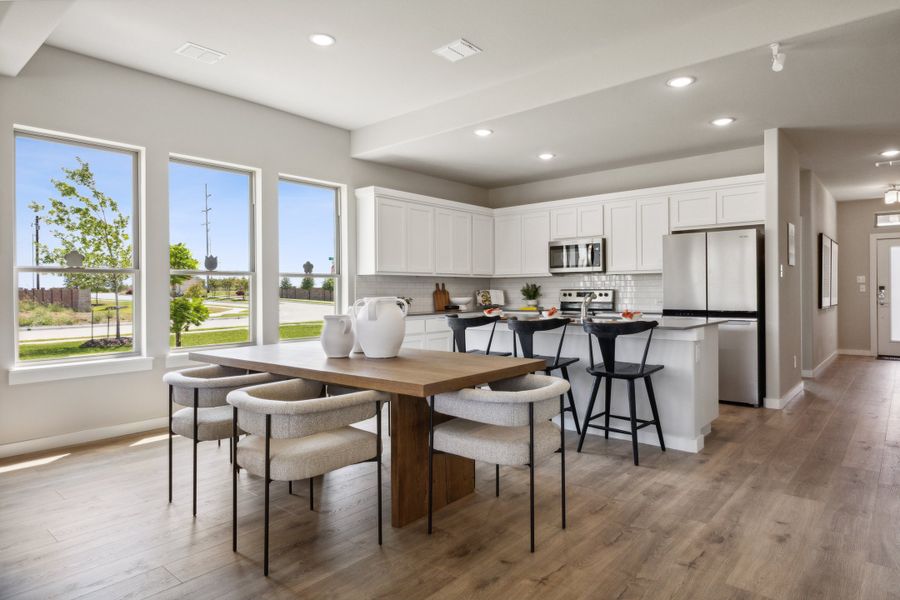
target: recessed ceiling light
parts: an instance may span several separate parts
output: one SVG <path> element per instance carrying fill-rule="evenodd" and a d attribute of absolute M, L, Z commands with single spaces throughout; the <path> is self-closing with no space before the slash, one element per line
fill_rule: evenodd
<path fill-rule="evenodd" d="M 732 117 L 722 117 L 712 120 L 711 122 L 714 126 L 721 127 L 725 127 L 734 123 L 736 119 Z"/>
<path fill-rule="evenodd" d="M 688 86 L 692 84 L 696 81 L 696 78 L 689 76 L 679 76 L 668 80 L 666 83 L 669 87 L 678 88 L 683 88 Z"/>
<path fill-rule="evenodd" d="M 314 44 L 323 47 L 332 46 L 337 40 L 332 36 L 327 34 L 321 33 L 315 33 L 309 36 L 309 40 Z"/>
<path fill-rule="evenodd" d="M 541 160 L 548 161 L 554 158 L 555 154 L 547 152 L 546 152 L 538 155 L 538 156 Z"/>
<path fill-rule="evenodd" d="M 493 132 L 493 130 L 485 128 L 479 128 L 481 129 L 477 129 L 473 132 L 478 136 L 481 137 L 485 137 L 490 136 Z"/>
<path fill-rule="evenodd" d="M 884 151 L 880 153 L 880 155 L 887 158 L 891 158 L 895 157 L 900 156 L 900 150 L 896 149 L 890 149 Z"/>

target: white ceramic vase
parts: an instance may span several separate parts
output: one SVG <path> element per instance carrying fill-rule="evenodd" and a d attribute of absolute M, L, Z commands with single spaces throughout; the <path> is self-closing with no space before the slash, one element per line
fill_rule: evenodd
<path fill-rule="evenodd" d="M 332 358 L 343 358 L 348 357 L 354 345 L 355 338 L 352 323 L 352 318 L 348 315 L 324 315 L 324 325 L 321 337 L 321 344 L 327 357 Z"/>
<path fill-rule="evenodd" d="M 391 358 L 397 356 L 405 335 L 405 317 L 408 311 L 408 304 L 403 300 L 396 297 L 375 297 L 360 299 L 353 305 L 355 317 L 357 339 L 366 357 L 373 358 Z"/>

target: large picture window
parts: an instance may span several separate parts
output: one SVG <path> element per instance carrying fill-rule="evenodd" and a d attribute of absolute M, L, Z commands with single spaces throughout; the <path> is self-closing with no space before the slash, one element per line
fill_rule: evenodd
<path fill-rule="evenodd" d="M 132 353 L 138 349 L 139 296 L 135 288 L 140 283 L 138 247 L 138 153 L 128 148 L 33 133 L 22 130 L 15 133 L 15 270 L 17 309 L 16 357 L 18 361 L 91 358 L 100 355 Z"/>
<path fill-rule="evenodd" d="M 253 340 L 252 322 L 254 277 L 253 236 L 254 173 L 248 171 L 172 158 L 169 170 L 170 276 L 170 347 L 177 348 L 247 343 Z"/>
<path fill-rule="evenodd" d="M 288 340 L 318 337 L 321 332 L 324 314 L 334 314 L 340 294 L 340 275 L 338 251 L 338 209 L 340 196 L 338 188 L 290 178 L 281 178 L 278 189 L 279 213 L 279 313 L 280 339 Z"/>

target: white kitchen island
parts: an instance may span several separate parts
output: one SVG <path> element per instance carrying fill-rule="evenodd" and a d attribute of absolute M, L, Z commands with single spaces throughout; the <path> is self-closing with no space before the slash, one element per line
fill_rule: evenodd
<path fill-rule="evenodd" d="M 652 376 L 666 448 L 698 453 L 704 446 L 704 438 L 711 430 L 711 424 L 719 415 L 718 392 L 718 325 L 726 320 L 680 317 L 658 317 L 659 326 L 653 332 L 647 363 L 664 365 L 664 369 Z M 580 358 L 581 362 L 570 366 L 569 372 L 579 418 L 583 424 L 594 379 L 585 371 L 589 364 L 588 339 L 580 324 L 572 323 L 567 327 L 562 356 Z M 617 341 L 616 361 L 640 362 L 648 334 L 620 336 Z M 535 333 L 534 350 L 538 355 L 555 355 L 562 329 Z M 628 415 L 626 383 L 615 379 L 612 390 L 612 414 Z M 493 351 L 512 351 L 512 332 L 502 323 L 498 323 L 492 346 Z M 490 332 L 490 327 L 468 329 L 467 344 L 470 349 L 484 349 Z M 645 386 L 639 379 L 636 383 L 638 418 L 651 419 Z M 638 431 L 639 442 L 659 446 L 655 428 L 647 427 Z M 603 410 L 605 384 L 601 386 L 594 409 L 595 413 Z M 571 413 L 566 412 L 566 428 L 575 431 Z M 594 355 L 597 362 L 602 362 L 597 344 L 594 339 Z M 589 435 L 603 434 L 603 430 L 589 429 Z M 610 437 L 631 439 L 624 435 L 610 432 Z M 620 422 L 614 425 L 628 429 L 627 422 Z M 585 444 L 585 451 L 590 452 L 590 444 Z"/>

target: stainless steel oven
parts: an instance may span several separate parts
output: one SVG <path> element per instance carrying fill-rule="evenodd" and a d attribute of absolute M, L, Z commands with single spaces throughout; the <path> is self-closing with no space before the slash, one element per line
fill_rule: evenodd
<path fill-rule="evenodd" d="M 605 238 L 577 238 L 579 239 L 555 240 L 549 243 L 549 269 L 551 273 L 603 272 L 605 268 Z"/>

